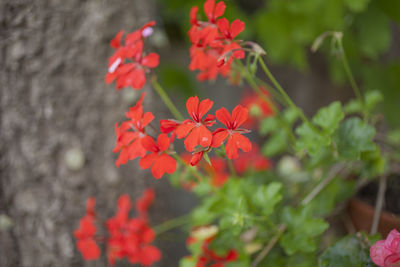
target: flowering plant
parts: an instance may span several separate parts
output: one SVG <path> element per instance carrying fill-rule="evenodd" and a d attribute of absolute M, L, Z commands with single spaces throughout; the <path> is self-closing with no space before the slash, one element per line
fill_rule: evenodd
<path fill-rule="evenodd" d="M 159 83 L 154 69 L 159 65 L 159 54 L 145 52 L 145 41 L 152 35 L 155 22 L 149 22 L 140 29 L 123 37 L 121 30 L 111 42 L 111 47 L 116 50 L 109 60 L 106 84 L 114 82 L 117 90 L 141 90 L 149 80 L 173 116 L 161 119 L 158 127 L 154 126 L 155 115 L 144 107 L 146 93 L 142 93 L 140 99 L 125 113 L 126 121 L 115 124 L 116 142 L 114 152 L 119 153 L 115 164 L 118 167 L 138 158 L 140 168 L 150 170 L 155 179 L 159 179 L 169 174 L 172 183 L 192 192 L 200 198 L 200 203 L 190 214 L 178 220 L 191 226 L 187 245 L 191 254 L 180 261 L 181 267 L 198 266 L 314 266 L 351 266 L 342 263 L 350 257 L 354 267 L 372 263 L 365 251 L 375 240 L 365 236 L 355 238 L 357 245 L 353 246 L 353 255 L 363 255 L 354 260 L 350 254 L 340 258 L 334 247 L 353 242 L 354 238 L 347 239 L 329 248 L 318 258 L 327 242 L 325 233 L 329 227 L 327 220 L 338 205 L 353 194 L 356 182 L 387 174 L 393 157 L 384 153 L 375 139 L 378 117 L 371 112 L 382 97 L 378 91 L 362 93 L 352 75 L 342 44 L 342 33 L 329 31 L 317 39 L 312 49 L 317 50 L 325 38 L 332 38 L 333 49 L 342 63 L 356 98 L 344 105 L 336 101 L 318 110 L 311 119 L 295 104 L 272 74 L 264 60 L 265 52 L 257 43 L 238 39 L 246 24 L 238 19 L 231 22 L 223 16 L 227 5 L 222 1 L 206 0 L 203 7 L 206 20 L 202 20 L 198 7 L 193 7 L 190 13 L 190 70 L 197 71 L 198 81 L 215 80 L 219 75 L 236 85 L 247 84 L 253 91 L 231 110 L 221 107 L 211 113 L 215 101 L 192 96 L 186 100 L 187 117 L 179 111 Z M 148 224 L 147 208 L 154 198 L 154 191 L 146 191 L 143 197 L 136 202 L 138 217 L 130 219 L 128 214 L 131 204 L 128 196 L 120 196 L 117 214 L 106 222 L 109 236 L 106 240 L 109 263 L 113 265 L 117 259 L 126 257 L 131 262 L 147 266 L 161 259 L 160 251 L 151 244 L 156 234 Z M 94 200 L 89 198 L 86 214 L 75 233 L 78 248 L 85 259 L 97 259 L 101 253 L 96 240 Z M 380 241 L 371 250 L 372 260 L 380 266 L 397 260 L 397 248 L 392 241 Z M 183 138 L 185 152 L 177 151 L 174 144 Z M 263 72 L 271 83 L 258 78 L 258 72 Z M 261 140 L 263 144 L 260 149 L 255 140 Z"/>

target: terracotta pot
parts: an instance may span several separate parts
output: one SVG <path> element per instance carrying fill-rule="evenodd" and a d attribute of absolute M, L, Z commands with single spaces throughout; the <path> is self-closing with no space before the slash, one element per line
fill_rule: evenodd
<path fill-rule="evenodd" d="M 369 233 L 372 225 L 375 208 L 369 204 L 357 198 L 353 198 L 349 201 L 348 210 L 349 214 L 352 221 L 357 231 L 363 230 Z M 400 229 L 400 215 L 396 215 L 392 213 L 385 211 L 381 211 L 380 221 L 378 227 L 378 232 L 383 236 L 381 237 L 386 237 L 392 229 Z"/>

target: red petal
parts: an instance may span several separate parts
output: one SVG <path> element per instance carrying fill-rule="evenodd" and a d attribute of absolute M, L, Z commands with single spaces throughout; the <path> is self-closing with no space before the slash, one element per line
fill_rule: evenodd
<path fill-rule="evenodd" d="M 193 96 L 195 97 L 191 97 L 187 100 L 186 105 L 188 113 L 192 118 L 194 120 L 198 119 L 197 118 L 197 114 L 199 102 L 199 100 L 197 96 Z"/>
<path fill-rule="evenodd" d="M 180 123 L 174 120 L 170 120 L 169 119 L 165 120 L 160 120 L 160 129 L 162 133 L 168 133 L 175 130 L 180 124 Z"/>
<path fill-rule="evenodd" d="M 202 158 L 204 153 L 204 151 L 199 151 L 201 152 L 194 153 L 191 158 L 190 160 L 190 164 L 193 166 L 197 165 Z"/>
<path fill-rule="evenodd" d="M 231 124 L 231 117 L 228 111 L 224 107 L 216 111 L 216 115 L 217 119 L 227 127 L 229 128 Z"/>
<path fill-rule="evenodd" d="M 210 110 L 213 105 L 213 101 L 212 101 L 208 99 L 205 99 L 201 101 L 198 107 L 198 112 L 197 110 L 198 118 L 200 119 L 202 118 L 204 114 L 205 114 Z"/>
<path fill-rule="evenodd" d="M 227 155 L 228 158 L 233 159 L 237 158 L 238 156 L 238 150 L 239 148 L 245 152 L 247 152 L 251 151 L 252 146 L 250 141 L 249 140 L 249 139 L 238 133 L 236 133 L 229 137 L 226 147 L 225 151 Z"/>
<path fill-rule="evenodd" d="M 236 141 L 235 138 L 233 138 L 232 134 L 231 137 L 230 135 L 226 144 L 225 151 L 226 154 L 229 159 L 234 159 L 238 157 L 238 146 Z"/>
<path fill-rule="evenodd" d="M 199 138 L 198 142 L 201 146 L 205 147 L 209 147 L 211 144 L 213 137 L 211 132 L 203 125 L 202 125 L 198 127 L 199 129 Z"/>
<path fill-rule="evenodd" d="M 197 25 L 198 23 L 197 18 L 198 8 L 199 7 L 195 6 L 190 10 L 190 23 L 193 25 Z"/>
<path fill-rule="evenodd" d="M 203 9 L 204 7 L 204 11 L 206 15 L 210 22 L 212 20 L 214 11 L 215 1 L 216 0 L 207 0 L 204 4 Z"/>
<path fill-rule="evenodd" d="M 248 118 L 248 109 L 240 105 L 237 105 L 232 112 L 233 129 L 235 129 L 245 122 Z"/>
<path fill-rule="evenodd" d="M 141 158 L 139 162 L 139 166 L 143 169 L 148 169 L 153 163 L 156 159 L 157 158 L 157 154 L 153 153 L 151 154 L 149 154 Z"/>
<path fill-rule="evenodd" d="M 211 146 L 215 148 L 221 146 L 221 145 L 225 139 L 226 139 L 228 135 L 228 131 L 226 129 L 220 128 L 215 131 L 214 130 Z"/>
<path fill-rule="evenodd" d="M 142 65 L 150 68 L 154 68 L 158 66 L 159 62 L 159 55 L 155 53 L 150 53 L 150 54 L 143 58 L 141 62 Z"/>
<path fill-rule="evenodd" d="M 165 134 L 160 134 L 157 139 L 157 144 L 160 151 L 164 151 L 168 149 L 170 145 L 170 141 L 169 137 Z"/>
<path fill-rule="evenodd" d="M 195 123 L 194 123 L 191 121 L 188 121 L 184 122 L 176 128 L 176 134 L 179 139 L 183 138 L 195 127 Z"/>
<path fill-rule="evenodd" d="M 214 14 L 215 18 L 217 18 L 223 15 L 225 11 L 226 6 L 224 2 L 222 1 L 218 2 L 215 8 Z"/>
<path fill-rule="evenodd" d="M 184 142 L 186 150 L 190 152 L 192 152 L 197 145 L 199 144 L 200 134 L 200 127 L 194 127 L 193 129 L 186 138 Z"/>
<path fill-rule="evenodd" d="M 166 171 L 168 174 L 172 174 L 176 169 L 176 160 L 170 156 L 166 154 L 162 154 L 157 157 L 151 169 L 152 175 L 157 179 L 161 178 Z"/>
<path fill-rule="evenodd" d="M 80 240 L 77 242 L 77 246 L 78 250 L 82 253 L 83 258 L 86 260 L 94 260 L 99 258 L 100 254 L 100 250 L 96 242 L 92 239 L 83 239 L 85 240 Z"/>
<path fill-rule="evenodd" d="M 121 40 L 122 36 L 124 33 L 124 31 L 122 30 L 114 37 L 115 38 L 111 40 L 110 45 L 111 47 L 115 48 L 119 48 L 121 45 Z"/>
<path fill-rule="evenodd" d="M 153 152 L 158 152 L 158 149 L 155 142 L 153 138 L 149 136 L 147 136 L 143 138 L 142 137 L 141 142 L 143 147 L 147 150 Z"/>
<path fill-rule="evenodd" d="M 234 38 L 245 29 L 245 23 L 238 19 L 237 19 L 233 21 L 230 28 L 231 37 Z"/>
<path fill-rule="evenodd" d="M 142 127 L 146 127 L 154 118 L 154 116 L 152 112 L 147 112 L 143 115 L 142 122 Z"/>
<path fill-rule="evenodd" d="M 143 147 L 141 140 L 141 138 L 138 138 L 127 147 L 126 150 L 128 155 L 128 159 L 131 160 L 132 160 L 138 157 L 143 157 L 146 153 L 147 150 Z"/>
<path fill-rule="evenodd" d="M 141 258 L 140 263 L 145 266 L 149 266 L 153 264 L 155 262 L 160 260 L 161 258 L 161 253 L 159 249 L 153 246 L 151 246 L 150 245 L 142 248 L 141 253 Z"/>
<path fill-rule="evenodd" d="M 150 27 L 152 27 L 156 25 L 156 22 L 153 20 L 149 22 L 144 25 L 141 29 L 142 31 L 147 28 Z"/>
<path fill-rule="evenodd" d="M 222 18 L 217 21 L 217 25 L 222 34 L 226 36 L 226 37 L 230 36 L 229 25 L 229 23 L 227 19 L 226 18 Z"/>
<path fill-rule="evenodd" d="M 135 89 L 141 89 L 144 85 L 146 81 L 145 74 L 143 69 L 136 69 L 132 72 L 131 76 L 132 76 L 131 86 Z"/>

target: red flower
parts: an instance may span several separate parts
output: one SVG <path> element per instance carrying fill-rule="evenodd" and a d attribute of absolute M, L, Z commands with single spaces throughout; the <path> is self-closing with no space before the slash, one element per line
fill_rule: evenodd
<path fill-rule="evenodd" d="M 237 105 L 232 112 L 232 118 L 228 111 L 224 108 L 217 110 L 216 115 L 217 119 L 224 124 L 227 128 L 220 128 L 216 129 L 213 133 L 213 140 L 211 146 L 215 148 L 221 146 L 221 145 L 227 137 L 228 139 L 226 146 L 225 151 L 228 158 L 233 159 L 238 157 L 238 148 L 245 152 L 249 152 L 252 147 L 251 143 L 248 138 L 244 137 L 241 133 L 248 133 L 249 131 L 245 129 L 237 128 L 240 126 L 247 120 L 248 116 L 248 110 L 240 105 Z"/>
<path fill-rule="evenodd" d="M 116 79 L 116 86 L 117 90 L 130 86 L 135 89 L 141 89 L 144 85 L 146 81 L 145 73 L 150 71 L 151 68 L 155 68 L 159 63 L 159 56 L 155 53 L 151 53 L 147 55 L 143 55 L 143 39 L 152 34 L 152 27 L 156 23 L 152 21 L 143 26 L 140 30 L 134 32 L 127 35 L 125 39 L 125 45 L 120 44 L 124 32 L 121 30 L 111 42 L 111 47 L 117 49 L 113 56 L 110 57 L 108 67 L 108 72 L 105 78 L 107 85 Z M 125 59 L 131 59 L 130 63 L 125 63 Z"/>
<path fill-rule="evenodd" d="M 106 225 L 110 235 L 107 241 L 107 252 L 108 260 L 111 265 L 114 265 L 116 260 L 126 257 L 131 264 L 139 263 L 144 266 L 149 266 L 162 257 L 159 249 L 149 244 L 155 239 L 155 233 L 147 224 L 147 220 L 140 218 L 129 218 L 129 212 L 132 205 L 128 195 L 122 195 L 119 199 L 117 212 L 115 216 L 107 220 Z"/>
<path fill-rule="evenodd" d="M 244 124 L 245 127 L 253 127 L 257 120 L 261 118 L 269 117 L 274 115 L 274 111 L 273 109 L 268 102 L 257 94 L 255 93 L 246 93 L 242 98 L 241 104 L 246 108 L 249 110 L 249 118 Z M 260 86 L 260 89 L 267 99 L 268 98 L 270 102 L 271 100 L 268 91 L 264 88 Z"/>
<path fill-rule="evenodd" d="M 268 159 L 261 155 L 259 148 L 256 144 L 251 147 L 252 148 L 251 152 L 244 154 L 246 153 L 240 153 L 238 158 L 233 162 L 236 170 L 239 174 L 243 173 L 250 169 L 253 169 L 257 171 L 263 171 L 269 169 L 272 163 L 268 160 Z"/>
<path fill-rule="evenodd" d="M 181 125 L 176 128 L 176 134 L 178 138 L 182 138 L 186 137 L 185 142 L 184 140 L 186 151 L 192 152 L 197 145 L 204 147 L 210 147 L 212 140 L 212 134 L 207 127 L 211 126 L 215 123 L 214 116 L 209 114 L 203 121 L 202 117 L 212 108 L 213 102 L 208 99 L 202 100 L 199 105 L 199 100 L 197 96 L 188 98 L 186 104 L 187 110 L 192 119 L 193 120 L 185 120 Z"/>
<path fill-rule="evenodd" d="M 143 194 L 142 197 L 138 198 L 135 203 L 136 209 L 139 214 L 139 217 L 145 219 L 147 219 L 147 213 L 148 207 L 152 204 L 154 200 L 155 194 L 154 190 L 149 188 L 150 189 L 146 189 Z"/>
<path fill-rule="evenodd" d="M 207 0 L 204 4 L 204 11 L 209 21 L 209 22 L 214 23 L 216 22 L 216 19 L 224 14 L 226 6 L 224 2 L 222 1 L 218 2 L 216 6 L 215 4 L 215 0 Z"/>
<path fill-rule="evenodd" d="M 142 145 L 141 140 L 146 136 L 145 127 L 154 119 L 154 115 L 150 112 L 143 113 L 143 109 L 142 104 L 145 94 L 144 92 L 141 97 L 134 107 L 131 107 L 129 111 L 126 113 L 126 117 L 130 120 L 123 122 L 119 127 L 117 122 L 115 126 L 116 137 L 116 145 L 113 151 L 114 153 L 121 152 L 116 162 L 116 166 L 118 167 L 122 164 L 126 164 L 128 160 L 134 159 L 138 157 L 143 157 L 146 153 L 146 149 Z"/>
<path fill-rule="evenodd" d="M 158 179 L 162 177 L 165 172 L 172 175 L 176 170 L 176 160 L 166 153 L 170 145 L 170 140 L 166 134 L 160 134 L 157 139 L 157 143 L 149 136 L 144 137 L 142 140 L 142 144 L 145 149 L 152 153 L 147 155 L 140 159 L 139 164 L 142 169 L 147 169 L 151 167 L 151 171 L 154 177 Z"/>
<path fill-rule="evenodd" d="M 210 244 L 215 237 L 215 234 L 209 233 L 205 233 L 202 235 L 208 235 L 212 234 L 213 235 L 204 239 L 197 240 L 195 236 L 191 236 L 186 240 L 187 245 L 192 245 L 199 242 L 202 242 L 201 246 L 202 250 L 200 256 L 199 254 L 195 267 L 204 267 L 208 266 L 215 267 L 224 267 L 226 263 L 232 262 L 236 260 L 239 255 L 237 251 L 233 249 L 230 249 L 223 255 L 218 254 L 214 251 L 209 248 Z M 205 229 L 208 227 L 206 225 Z M 197 228 L 201 229 L 202 227 Z"/>
<path fill-rule="evenodd" d="M 79 228 L 74 231 L 74 235 L 77 240 L 76 244 L 78 249 L 82 255 L 85 260 L 93 260 L 99 258 L 100 254 L 100 250 L 94 238 L 96 231 L 96 227 L 94 224 L 95 216 L 94 209 L 95 203 L 95 199 L 92 197 L 87 200 L 87 206 L 86 215 L 80 220 L 79 224 Z"/>
<path fill-rule="evenodd" d="M 204 11 L 208 19 L 207 22 L 198 21 L 197 17 L 198 7 L 192 7 L 190 14 L 190 22 L 192 26 L 189 32 L 190 40 L 192 44 L 190 51 L 191 62 L 189 66 L 189 70 L 201 70 L 197 77 L 200 80 L 214 80 L 220 74 L 225 77 L 229 75 L 231 71 L 231 64 L 234 58 L 240 59 L 245 57 L 244 52 L 241 46 L 233 40 L 240 32 L 244 30 L 244 23 L 239 20 L 235 20 L 230 27 L 228 20 L 223 18 L 216 20 L 223 15 L 226 7 L 223 1 L 216 4 L 214 0 L 207 0 L 204 5 Z"/>

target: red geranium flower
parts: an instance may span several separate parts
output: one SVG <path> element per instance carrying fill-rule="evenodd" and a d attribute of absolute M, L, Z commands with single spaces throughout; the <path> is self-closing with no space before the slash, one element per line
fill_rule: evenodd
<path fill-rule="evenodd" d="M 176 160 L 166 153 L 170 145 L 170 141 L 169 137 L 165 134 L 160 134 L 157 139 L 157 144 L 151 136 L 147 136 L 142 139 L 142 144 L 145 149 L 152 153 L 147 155 L 140 159 L 139 164 L 142 169 L 149 169 L 152 165 L 151 171 L 154 177 L 158 179 L 162 177 L 166 173 L 171 174 L 175 172 L 177 167 Z"/>
<path fill-rule="evenodd" d="M 189 66 L 189 70 L 201 70 L 197 77 L 200 80 L 213 80 L 220 74 L 225 77 L 229 75 L 231 71 L 231 64 L 234 58 L 240 59 L 244 57 L 244 52 L 241 46 L 233 40 L 240 32 L 244 30 L 244 23 L 237 19 L 229 27 L 229 23 L 226 18 L 216 19 L 223 15 L 226 7 L 224 2 L 220 2 L 215 5 L 215 0 L 207 0 L 204 5 L 204 11 L 208 20 L 207 22 L 198 21 L 197 16 L 198 10 L 197 6 L 192 8 L 190 14 L 190 22 L 192 26 L 189 32 L 190 40 L 192 44 L 190 51 L 191 62 Z"/>
<path fill-rule="evenodd" d="M 216 115 L 217 119 L 224 124 L 227 128 L 219 128 L 214 131 L 213 136 L 212 147 L 219 147 L 227 137 L 228 139 L 225 150 L 226 154 L 228 158 L 233 159 L 238 157 L 238 148 L 245 152 L 249 152 L 252 147 L 251 143 L 248 138 L 242 135 L 242 133 L 248 133 L 249 130 L 238 128 L 240 126 L 247 120 L 248 116 L 248 110 L 240 105 L 239 105 L 234 108 L 231 116 L 229 112 L 224 108 L 217 110 Z"/>
<path fill-rule="evenodd" d="M 215 118 L 212 114 L 207 115 L 204 121 L 202 118 L 211 108 L 213 104 L 213 101 L 206 99 L 200 102 L 197 96 L 188 98 L 186 104 L 187 110 L 192 120 L 185 120 L 182 124 L 178 126 L 176 130 L 176 134 L 178 138 L 182 138 L 186 137 L 185 142 L 184 140 L 186 151 L 192 152 L 197 145 L 201 145 L 203 147 L 210 147 L 212 140 L 212 134 L 207 127 L 212 126 L 215 122 Z"/>
<path fill-rule="evenodd" d="M 144 266 L 149 266 L 162 257 L 159 249 L 149 244 L 154 240 L 155 236 L 154 230 L 149 227 L 146 220 L 142 218 L 129 218 L 129 212 L 132 205 L 128 195 L 122 195 L 119 199 L 117 212 L 115 216 L 107 220 L 106 225 L 110 236 L 107 240 L 107 252 L 108 260 L 111 265 L 114 265 L 116 260 L 126 257 L 131 264 L 139 263 Z"/>
<path fill-rule="evenodd" d="M 257 171 L 263 171 L 269 169 L 272 164 L 267 158 L 261 155 L 260 150 L 257 144 L 253 144 L 251 152 L 247 153 L 239 153 L 239 157 L 233 161 L 236 172 L 240 174 L 245 172 L 250 169 L 253 169 Z"/>
<path fill-rule="evenodd" d="M 100 250 L 95 240 L 96 227 L 94 223 L 95 219 L 94 207 L 95 205 L 95 199 L 92 197 L 88 199 L 87 204 L 86 215 L 80 220 L 79 224 L 79 228 L 74 231 L 74 235 L 77 240 L 76 244 L 78 249 L 82 255 L 85 260 L 91 260 L 98 259 L 100 255 Z"/>
<path fill-rule="evenodd" d="M 147 219 L 147 215 L 148 207 L 152 204 L 154 200 L 155 194 L 154 190 L 149 188 L 144 191 L 142 197 L 138 198 L 135 203 L 136 209 L 139 214 L 139 217 L 145 219 Z"/>
<path fill-rule="evenodd" d="M 244 124 L 245 127 L 251 127 L 255 125 L 257 120 L 274 115 L 274 111 L 273 109 L 268 102 L 257 94 L 253 92 L 249 93 L 247 93 L 242 97 L 241 104 L 242 105 L 249 110 L 249 118 Z M 261 91 L 269 101 L 272 101 L 267 90 L 265 88 L 261 87 L 260 88 Z"/>
<path fill-rule="evenodd" d="M 105 78 L 107 85 L 116 79 L 116 86 L 117 90 L 130 86 L 135 89 L 141 89 L 144 85 L 146 81 L 145 73 L 149 71 L 151 68 L 155 68 L 159 63 L 159 56 L 155 53 L 151 53 L 146 56 L 143 52 L 143 39 L 152 34 L 152 26 L 156 25 L 154 21 L 152 21 L 143 26 L 140 30 L 134 32 L 127 35 L 125 39 L 125 45 L 120 44 L 124 31 L 120 31 L 110 43 L 111 47 L 117 49 L 113 56 L 110 57 L 108 67 L 108 72 Z M 130 63 L 125 63 L 125 59 L 130 59 Z"/>
<path fill-rule="evenodd" d="M 150 112 L 143 113 L 143 109 L 142 104 L 145 94 L 144 92 L 141 97 L 134 107 L 131 107 L 129 111 L 126 113 L 126 117 L 130 120 L 123 122 L 119 127 L 117 122 L 115 126 L 116 137 L 116 145 L 113 151 L 114 153 L 121 152 L 115 164 L 118 168 L 122 164 L 126 164 L 128 160 L 134 159 L 138 157 L 143 157 L 146 153 L 146 149 L 142 145 L 141 139 L 146 136 L 145 127 L 154 119 L 154 115 Z"/>

